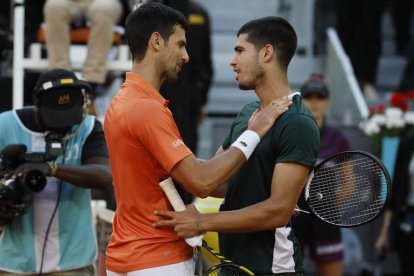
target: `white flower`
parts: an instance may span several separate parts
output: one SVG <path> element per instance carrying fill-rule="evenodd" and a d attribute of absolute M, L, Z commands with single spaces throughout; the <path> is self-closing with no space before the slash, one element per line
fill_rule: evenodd
<path fill-rule="evenodd" d="M 359 126 L 360 128 L 366 135 L 371 137 L 375 153 L 377 154 L 381 154 L 381 144 L 384 137 L 390 136 L 413 135 L 414 133 L 414 112 L 404 112 L 398 108 L 391 107 L 385 109 L 384 113 L 375 113 L 371 115 L 368 119 L 360 123 Z"/>
<path fill-rule="evenodd" d="M 379 133 L 380 131 L 380 126 L 374 122 L 370 121 L 371 122 L 367 122 L 363 128 L 364 131 L 366 135 L 371 136 Z"/>
<path fill-rule="evenodd" d="M 407 111 L 404 115 L 404 119 L 407 124 L 414 125 L 414 112 L 411 111 Z"/>
<path fill-rule="evenodd" d="M 369 120 L 372 124 L 376 124 L 379 127 L 385 125 L 387 121 L 387 117 L 383 114 L 374 114 Z"/>
<path fill-rule="evenodd" d="M 388 119 L 401 118 L 403 116 L 403 112 L 400 108 L 390 107 L 385 110 L 385 115 L 387 118 Z"/>
<path fill-rule="evenodd" d="M 364 132 L 368 136 L 380 135 L 389 135 L 389 133 L 387 134 L 387 130 L 392 130 L 393 133 L 401 131 L 405 128 L 407 124 L 414 127 L 414 112 L 408 112 L 404 113 L 401 109 L 392 107 L 385 109 L 384 114 L 380 113 L 376 113 L 372 115 L 369 119 L 361 123 L 360 127 Z"/>
<path fill-rule="evenodd" d="M 405 121 L 403 117 L 401 116 L 402 117 L 389 118 L 386 123 L 386 127 L 389 129 L 394 128 L 404 128 L 405 124 Z"/>

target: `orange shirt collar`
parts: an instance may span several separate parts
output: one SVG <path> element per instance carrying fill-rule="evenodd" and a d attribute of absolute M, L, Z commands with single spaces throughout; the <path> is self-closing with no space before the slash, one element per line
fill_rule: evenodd
<path fill-rule="evenodd" d="M 137 85 L 143 89 L 144 90 L 139 90 L 139 92 L 143 91 L 145 93 L 151 98 L 155 100 L 161 104 L 166 107 L 168 106 L 169 100 L 166 100 L 149 82 L 139 75 L 136 74 L 132 72 L 127 72 L 126 74 L 126 78 L 125 83 L 131 84 L 133 85 Z"/>

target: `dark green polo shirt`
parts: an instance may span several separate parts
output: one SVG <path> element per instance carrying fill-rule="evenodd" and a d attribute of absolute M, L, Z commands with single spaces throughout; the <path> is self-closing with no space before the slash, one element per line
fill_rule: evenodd
<path fill-rule="evenodd" d="M 275 123 L 258 145 L 250 158 L 231 179 L 228 184 L 228 188 L 225 200 L 220 210 L 224 211 L 241 209 L 265 200 L 271 195 L 271 187 L 274 170 L 276 163 L 295 162 L 312 168 L 316 160 L 319 147 L 319 129 L 309 110 L 304 107 L 300 96 L 295 96 L 293 103 L 285 113 L 277 119 Z M 231 260 L 250 269 L 257 274 L 267 274 L 289 272 L 303 272 L 303 266 L 298 243 L 289 226 L 272 230 L 249 233 L 219 233 L 220 249 L 221 253 Z M 226 150 L 246 129 L 251 114 L 260 106 L 260 102 L 253 102 L 243 107 L 233 123 L 229 134 L 222 145 Z"/>

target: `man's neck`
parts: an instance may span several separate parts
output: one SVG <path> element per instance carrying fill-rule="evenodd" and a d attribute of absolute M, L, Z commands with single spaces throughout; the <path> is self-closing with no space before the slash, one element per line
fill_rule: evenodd
<path fill-rule="evenodd" d="M 136 63 L 138 62 L 133 62 L 131 71 L 136 74 L 140 76 L 150 83 L 158 92 L 163 82 L 163 81 L 157 73 L 154 64 L 147 64 L 143 61 L 144 62 Z"/>
<path fill-rule="evenodd" d="M 275 79 L 277 80 L 264 80 L 260 86 L 256 87 L 255 92 L 259 98 L 261 103 L 262 107 L 264 107 L 271 103 L 273 101 L 277 99 L 279 99 L 292 93 L 292 91 L 287 80 L 279 79 L 280 80 Z"/>
<path fill-rule="evenodd" d="M 275 85 L 277 86 L 272 86 L 262 87 L 262 89 L 256 89 L 255 91 L 257 96 L 259 97 L 262 107 L 265 107 L 275 100 L 280 99 L 292 93 L 290 86 L 285 86 Z"/>

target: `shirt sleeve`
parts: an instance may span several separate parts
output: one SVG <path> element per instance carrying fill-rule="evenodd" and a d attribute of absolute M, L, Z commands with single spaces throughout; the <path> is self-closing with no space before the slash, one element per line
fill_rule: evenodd
<path fill-rule="evenodd" d="M 109 158 L 108 151 L 103 129 L 101 122 L 95 120 L 94 126 L 91 132 L 87 138 L 85 142 L 84 146 L 82 150 L 82 163 L 85 163 L 89 158 L 96 157 L 104 157 Z"/>
<path fill-rule="evenodd" d="M 139 112 L 133 112 L 127 120 L 131 132 L 135 137 L 151 155 L 156 161 L 165 171 L 170 172 L 175 165 L 184 158 L 192 154 L 191 150 L 183 142 L 177 127 L 174 121 L 171 113 L 168 108 L 154 101 L 148 101 L 144 104 L 141 104 L 138 108 Z"/>
<path fill-rule="evenodd" d="M 285 126 L 281 127 L 281 131 L 272 138 L 277 140 L 273 143 L 277 146 L 277 153 L 275 163 L 295 162 L 309 167 L 313 167 L 316 161 L 320 143 L 319 130 L 314 120 L 310 116 L 303 114 L 293 114 L 289 121 Z"/>
<path fill-rule="evenodd" d="M 226 150 L 231 146 L 232 140 L 231 142 L 231 137 L 233 126 L 232 124 L 229 134 L 225 137 L 225 138 L 222 144 L 222 148 L 225 150 Z"/>

